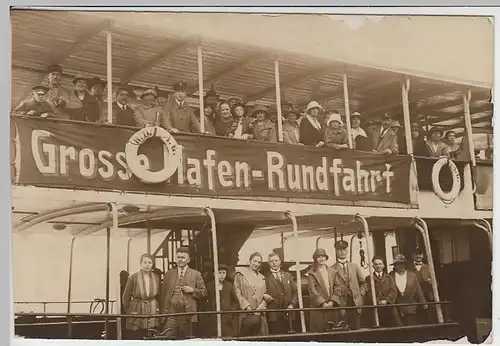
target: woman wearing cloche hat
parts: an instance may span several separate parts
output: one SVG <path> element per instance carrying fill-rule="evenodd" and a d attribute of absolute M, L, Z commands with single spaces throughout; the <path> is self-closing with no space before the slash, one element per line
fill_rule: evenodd
<path fill-rule="evenodd" d="M 310 306 L 316 308 L 316 307 L 331 308 L 334 306 L 333 299 L 333 285 L 336 272 L 330 267 L 326 263 L 329 257 L 324 249 L 319 248 L 314 252 L 313 257 L 314 262 L 311 268 L 308 272 L 308 288 L 309 292 Z M 336 322 L 336 315 L 334 311 L 330 310 L 322 311 L 310 311 L 310 332 L 324 332 L 328 325 L 328 321 Z"/>
<path fill-rule="evenodd" d="M 324 108 L 316 101 L 310 101 L 306 109 L 306 115 L 300 123 L 300 140 L 304 145 L 320 147 L 324 145 L 324 132 L 321 124 L 318 118 L 320 111 Z"/>

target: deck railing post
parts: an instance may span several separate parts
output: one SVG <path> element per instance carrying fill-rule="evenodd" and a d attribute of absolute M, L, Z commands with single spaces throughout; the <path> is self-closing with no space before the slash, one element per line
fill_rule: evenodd
<path fill-rule="evenodd" d="M 72 281 L 73 261 L 74 245 L 75 241 L 75 237 L 72 237 L 70 245 L 70 255 L 69 266 L 68 281 L 67 302 L 67 313 L 69 314 L 71 311 L 71 305 L 72 285 Z M 44 313 L 45 311 L 45 304 L 44 306 Z"/>
<path fill-rule="evenodd" d="M 492 227 L 490 223 L 485 219 L 479 219 L 474 222 L 474 225 L 479 228 L 485 231 L 487 234 L 490 246 L 490 249 L 493 250 L 493 242 Z"/>
<path fill-rule="evenodd" d="M 282 119 L 281 96 L 280 74 L 279 67 L 279 61 L 280 60 L 276 59 L 274 60 L 275 76 L 276 98 L 277 120 L 277 128 L 278 140 L 279 142 L 283 142 L 283 133 L 282 129 L 283 123 Z"/>
<path fill-rule="evenodd" d="M 476 159 L 474 149 L 473 141 L 472 122 L 470 110 L 471 90 L 469 89 L 467 93 L 463 94 L 464 119 L 465 125 L 465 131 L 466 135 L 465 138 L 467 141 L 467 146 L 469 150 L 470 161 L 473 167 L 477 166 L 476 165 Z"/>
<path fill-rule="evenodd" d="M 369 228 L 366 218 L 358 214 L 354 217 L 361 222 L 366 240 L 367 245 L 366 250 L 368 261 L 371 261 L 370 239 L 370 235 Z M 377 307 L 377 302 L 375 288 L 373 271 L 373 267 L 370 265 L 368 265 L 369 269 L 369 277 L 371 288 L 371 298 L 373 302 L 373 305 Z M 379 321 L 378 309 L 375 307 L 374 310 L 375 327 L 379 327 L 380 324 Z"/>
<path fill-rule="evenodd" d="M 344 103 L 344 107 L 346 122 L 346 128 L 348 136 L 348 144 L 350 149 L 354 149 L 354 145 L 352 135 L 351 119 L 350 108 L 349 99 L 348 84 L 347 75 L 344 71 L 343 78 L 343 85 Z"/>
<path fill-rule="evenodd" d="M 214 270 L 215 280 L 217 280 L 217 274 L 219 270 L 218 256 L 217 235 L 215 213 L 208 207 L 204 209 L 205 214 L 209 216 L 211 224 L 213 254 Z M 219 339 L 222 335 L 221 319 L 221 315 L 217 313 L 216 317 L 217 325 L 217 336 Z M 220 300 L 220 292 L 217 288 L 215 291 L 216 305 L 216 311 L 219 312 L 221 311 Z"/>
<path fill-rule="evenodd" d="M 409 99 L 410 79 L 408 76 L 404 76 L 401 85 L 402 102 L 403 112 L 404 127 L 405 133 L 405 138 L 407 150 L 407 155 L 413 155 L 413 147 L 411 125 L 411 121 L 409 105 Z"/>
<path fill-rule="evenodd" d="M 132 238 L 129 238 L 127 242 L 126 260 L 126 267 L 127 273 L 129 273 L 130 267 L 130 249 Z"/>
<path fill-rule="evenodd" d="M 424 241 L 424 245 L 426 250 L 426 254 L 430 271 L 431 279 L 431 284 L 434 297 L 435 301 L 439 303 L 440 299 L 438 289 L 433 258 L 428 228 L 426 222 L 422 219 L 416 216 L 415 221 L 415 226 L 417 230 L 421 232 Z M 442 309 L 440 304 L 436 304 L 436 310 L 438 323 L 443 323 L 444 321 Z"/>
<path fill-rule="evenodd" d="M 205 133 L 205 125 L 204 102 L 204 93 L 203 66 L 203 52 L 201 42 L 198 46 L 198 79 L 199 99 L 200 129 L 201 133 Z"/>
<path fill-rule="evenodd" d="M 110 31 L 106 31 L 106 38 L 107 46 L 106 53 L 107 61 L 106 65 L 107 69 L 107 122 L 111 124 L 113 122 L 112 105 L 113 92 L 112 69 L 112 34 Z"/>
<path fill-rule="evenodd" d="M 302 290 L 302 279 L 299 266 L 300 266 L 300 261 L 297 255 L 295 258 L 297 281 L 298 300 L 299 308 L 302 309 L 304 308 Z M 286 217 L 291 220 L 292 224 L 294 238 L 297 244 L 299 240 L 298 227 L 296 217 L 292 213 L 287 211 L 285 214 Z M 304 311 L 300 311 L 301 328 L 303 333 L 307 332 L 306 331 L 306 327 L 305 320 Z"/>

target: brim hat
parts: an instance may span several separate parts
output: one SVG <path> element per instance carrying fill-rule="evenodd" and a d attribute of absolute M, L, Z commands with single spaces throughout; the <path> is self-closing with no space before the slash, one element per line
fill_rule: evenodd
<path fill-rule="evenodd" d="M 162 90 L 157 87 L 154 88 L 156 89 L 154 89 L 156 93 L 157 97 L 161 97 L 168 98 L 169 96 L 169 92 L 167 91 Z"/>
<path fill-rule="evenodd" d="M 50 65 L 47 69 L 47 73 L 57 72 L 62 73 L 63 71 L 61 66 L 57 64 L 53 64 L 55 65 Z"/>
<path fill-rule="evenodd" d="M 84 81 L 88 84 L 86 85 L 89 86 L 89 79 L 84 76 L 80 75 L 76 76 L 73 80 L 73 84 L 75 84 L 79 81 Z"/>
<path fill-rule="evenodd" d="M 134 93 L 131 87 L 127 85 L 119 85 L 116 90 L 116 94 L 117 94 L 121 91 L 126 91 L 129 95 L 130 96 L 134 95 Z"/>
<path fill-rule="evenodd" d="M 183 246 L 178 248 L 177 247 L 176 253 L 185 253 L 189 255 L 190 254 L 189 249 L 188 247 Z"/>
<path fill-rule="evenodd" d="M 334 246 L 336 250 L 339 250 L 348 248 L 349 243 L 348 245 L 347 241 L 343 240 L 338 240 L 335 244 Z"/>
<path fill-rule="evenodd" d="M 392 121 L 390 127 L 395 127 L 400 128 L 402 127 L 399 121 L 395 120 L 396 121 Z"/>
<path fill-rule="evenodd" d="M 106 82 L 102 80 L 98 77 L 92 77 L 92 78 L 88 80 L 88 83 L 90 88 L 97 85 L 102 86 L 104 88 L 106 86 Z"/>
<path fill-rule="evenodd" d="M 315 260 L 319 257 L 322 256 L 326 257 L 327 261 L 329 258 L 329 257 L 324 249 L 320 248 L 319 248 L 317 249 L 316 249 L 313 255 L 313 260 Z"/>
<path fill-rule="evenodd" d="M 143 91 L 140 96 L 140 99 L 142 99 L 147 95 L 154 95 L 152 96 L 157 97 L 157 94 L 155 90 L 153 89 L 148 89 L 144 91 Z"/>
<path fill-rule="evenodd" d="M 444 133 L 444 137 L 447 138 L 450 134 L 454 134 L 456 137 L 456 132 L 452 130 L 449 130 Z"/>
<path fill-rule="evenodd" d="M 172 86 L 172 89 L 176 92 L 186 92 L 187 90 L 187 83 L 183 82 L 184 81 L 180 81 L 176 83 Z"/>
<path fill-rule="evenodd" d="M 394 261 L 392 264 L 393 265 L 399 264 L 403 264 L 407 265 L 408 262 L 405 256 L 401 254 L 399 254 L 395 256 Z"/>
<path fill-rule="evenodd" d="M 311 101 L 307 106 L 306 110 L 307 114 L 311 109 L 318 108 L 320 111 L 324 108 L 316 101 Z"/>
<path fill-rule="evenodd" d="M 50 89 L 46 86 L 41 85 L 37 85 L 32 87 L 32 91 L 36 92 L 37 91 L 44 91 L 46 94 Z"/>
<path fill-rule="evenodd" d="M 356 119 L 354 118 L 361 119 L 361 116 L 359 112 L 355 112 L 351 114 L 351 119 Z"/>
<path fill-rule="evenodd" d="M 342 126 L 343 124 L 343 122 L 341 117 L 340 114 L 336 113 L 330 113 L 328 117 L 326 123 L 327 127 L 331 122 L 335 121 L 339 122 Z"/>
<path fill-rule="evenodd" d="M 301 116 L 299 112 L 293 109 L 292 109 L 290 110 L 289 110 L 283 114 L 283 116 L 286 120 L 290 115 L 295 115 L 298 119 Z"/>
<path fill-rule="evenodd" d="M 412 123 L 411 126 L 411 130 L 414 131 L 421 131 L 421 128 L 419 124 L 417 123 Z"/>
<path fill-rule="evenodd" d="M 429 131 L 429 135 L 433 135 L 431 134 L 438 132 L 436 133 L 440 133 L 441 137 L 443 134 L 443 130 L 441 128 L 437 127 L 432 127 Z"/>
<path fill-rule="evenodd" d="M 259 112 L 264 112 L 266 115 L 267 118 L 269 115 L 269 110 L 266 106 L 262 105 L 256 105 L 253 109 L 251 115 L 252 113 L 252 116 Z"/>

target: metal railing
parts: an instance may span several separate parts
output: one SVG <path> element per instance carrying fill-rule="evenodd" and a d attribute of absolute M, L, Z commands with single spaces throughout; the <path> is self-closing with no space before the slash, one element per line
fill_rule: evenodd
<path fill-rule="evenodd" d="M 193 332 L 191 317 L 195 315 L 201 316 L 208 315 L 241 314 L 258 313 L 279 312 L 288 312 L 333 311 L 360 309 L 365 310 L 394 308 L 412 306 L 439 306 L 452 304 L 449 300 L 440 302 L 411 303 L 403 304 L 372 305 L 350 306 L 338 306 L 330 308 L 317 307 L 313 308 L 270 309 L 256 310 L 208 311 L 154 314 L 148 315 L 108 314 L 76 313 L 15 313 L 15 317 L 57 317 L 66 318 L 66 321 L 48 322 L 16 323 L 16 327 L 44 326 L 55 325 L 68 325 L 67 337 L 72 339 L 72 329 L 74 325 L 104 323 L 105 327 L 104 338 L 108 340 L 108 324 L 112 322 L 116 323 L 116 331 L 117 339 L 122 339 L 122 321 L 127 318 L 164 319 L 168 317 L 180 317 L 184 316 L 188 317 L 189 331 L 187 338 L 193 338 L 192 330 Z M 402 329 L 401 325 L 392 327 L 371 327 L 370 330 L 383 330 Z M 94 320 L 75 321 L 76 318 L 88 318 L 90 317 L 94 318 Z M 240 336 L 229 338 L 233 340 L 249 338 L 245 336 Z M 453 321 L 448 320 L 434 325 L 447 324 Z M 405 328 L 417 327 L 423 324 L 414 326 L 406 326 Z M 297 334 L 316 334 L 307 332 Z M 163 334 L 165 332 L 157 332 Z"/>
<path fill-rule="evenodd" d="M 44 314 L 47 313 L 47 305 L 66 305 L 69 303 L 66 301 L 16 301 L 13 306 L 20 305 L 42 305 Z M 94 306 L 94 304 L 100 304 L 105 303 L 105 299 L 97 298 L 93 300 L 87 300 L 71 301 L 71 304 L 89 304 L 89 313 L 93 313 L 92 309 Z M 116 302 L 116 300 L 108 300 L 111 305 L 111 314 L 114 310 L 114 305 Z"/>

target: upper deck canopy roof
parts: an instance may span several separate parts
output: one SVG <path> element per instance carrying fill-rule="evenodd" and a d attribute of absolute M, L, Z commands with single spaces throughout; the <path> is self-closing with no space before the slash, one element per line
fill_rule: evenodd
<path fill-rule="evenodd" d="M 168 91 L 177 80 L 187 80 L 192 97 L 197 94 L 197 45 L 201 38 L 204 56 L 203 65 L 206 91 L 212 83 L 221 97 L 238 96 L 247 101 L 258 101 L 272 105 L 275 101 L 274 58 L 279 57 L 282 98 L 302 107 L 313 98 L 321 102 L 327 109 L 344 111 L 342 80 L 344 70 L 348 76 L 351 110 L 369 116 L 384 112 L 402 114 L 400 82 L 404 73 L 413 75 L 410 90 L 410 111 L 414 117 L 427 118 L 428 122 L 459 129 L 463 127 L 462 91 L 470 87 L 472 91 L 473 126 L 490 127 L 492 111 L 489 101 L 493 75 L 493 25 L 485 18 L 386 17 L 376 22 L 368 20 L 355 30 L 345 23 L 346 16 L 291 15 L 274 17 L 244 14 L 217 14 L 77 12 L 16 10 L 12 12 L 12 88 L 13 108 L 27 96 L 32 86 L 44 80 L 46 67 L 54 63 L 60 63 L 64 70 L 64 83 L 69 85 L 77 73 L 106 78 L 106 30 L 113 32 L 113 83 L 126 82 L 138 88 L 157 86 Z"/>

